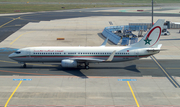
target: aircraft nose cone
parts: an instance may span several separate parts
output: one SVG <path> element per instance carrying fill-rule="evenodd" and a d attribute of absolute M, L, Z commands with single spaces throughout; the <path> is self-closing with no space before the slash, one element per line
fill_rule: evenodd
<path fill-rule="evenodd" d="M 11 54 L 7 57 L 12 58 L 13 58 L 13 54 Z"/>

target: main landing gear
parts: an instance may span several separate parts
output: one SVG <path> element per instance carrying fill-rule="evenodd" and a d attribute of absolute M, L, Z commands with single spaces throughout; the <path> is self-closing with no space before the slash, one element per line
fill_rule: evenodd
<path fill-rule="evenodd" d="M 89 63 L 86 62 L 85 65 L 85 69 L 89 69 Z"/>
<path fill-rule="evenodd" d="M 26 68 L 26 63 L 24 62 L 19 62 L 17 63 L 22 64 L 20 65 L 24 68 Z"/>
<path fill-rule="evenodd" d="M 26 68 L 26 64 L 24 62 L 23 67 L 24 68 Z"/>

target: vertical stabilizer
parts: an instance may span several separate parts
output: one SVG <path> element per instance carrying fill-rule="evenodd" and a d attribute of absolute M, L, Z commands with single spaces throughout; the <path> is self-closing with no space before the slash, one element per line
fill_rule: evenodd
<path fill-rule="evenodd" d="M 133 44 L 129 46 L 136 47 L 150 47 L 154 48 L 158 47 L 158 44 L 159 42 L 162 29 L 163 29 L 164 23 L 165 20 L 163 19 L 158 19 L 157 21 L 153 26 L 144 36 L 140 41 L 134 44 Z"/>

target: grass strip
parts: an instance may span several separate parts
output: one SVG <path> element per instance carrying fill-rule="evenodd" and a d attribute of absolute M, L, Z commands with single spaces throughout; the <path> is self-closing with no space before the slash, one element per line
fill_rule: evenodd
<path fill-rule="evenodd" d="M 0 14 L 9 13 L 16 13 L 20 12 L 18 13 L 28 12 L 32 12 L 47 11 L 61 10 L 74 9 L 89 8 L 93 8 L 108 7 L 130 7 L 141 6 L 141 5 L 64 5 L 58 4 L 60 5 L 56 5 L 48 4 L 50 5 L 44 4 L 40 5 L 28 4 L 0 4 Z M 143 6 L 145 5 L 142 5 L 142 7 Z"/>
<path fill-rule="evenodd" d="M 151 0 L 0 0 L 0 2 L 55 2 L 60 3 L 58 2 L 71 3 L 151 3 Z M 180 3 L 180 0 L 154 0 L 154 2 L 159 3 Z"/>

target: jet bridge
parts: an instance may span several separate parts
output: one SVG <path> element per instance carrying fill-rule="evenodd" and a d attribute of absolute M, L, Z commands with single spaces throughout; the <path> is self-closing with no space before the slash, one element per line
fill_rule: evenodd
<path fill-rule="evenodd" d="M 135 25 L 124 25 L 120 26 L 113 26 L 105 27 L 102 33 L 103 36 L 109 39 L 112 43 L 116 44 L 116 45 L 120 43 L 122 45 L 129 45 L 129 39 L 131 44 L 132 44 L 137 42 L 138 40 L 137 36 L 133 34 L 132 35 L 132 31 L 138 31 L 142 30 L 146 31 L 147 30 L 147 26 Z M 121 39 L 122 41 L 122 42 L 120 41 Z"/>

